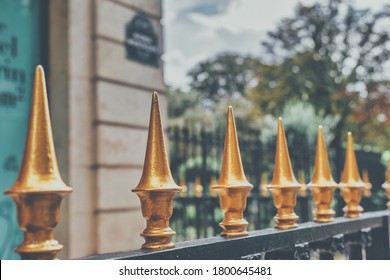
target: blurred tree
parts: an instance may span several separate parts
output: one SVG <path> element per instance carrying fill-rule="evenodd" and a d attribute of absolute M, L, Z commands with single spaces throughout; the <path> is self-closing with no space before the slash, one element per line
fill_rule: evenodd
<path fill-rule="evenodd" d="M 214 58 L 203 61 L 198 64 L 192 69 L 188 73 L 192 80 L 190 84 L 191 89 L 201 93 L 201 97 L 205 104 L 206 105 L 211 105 L 225 100 L 230 97 L 244 96 L 248 85 L 254 80 L 254 75 L 255 71 L 260 65 L 259 59 L 249 56 L 243 56 L 238 54 L 228 53 L 223 53 Z"/>
<path fill-rule="evenodd" d="M 250 90 L 250 99 L 255 102 L 262 113 L 281 114 L 285 104 L 294 100 L 302 100 L 313 105 L 318 115 L 323 117 L 331 115 L 340 117 L 334 131 L 335 136 L 331 146 L 336 150 L 338 166 L 336 170 L 341 170 L 342 155 L 341 142 L 346 126 L 355 123 L 359 126 L 363 123 L 375 122 L 385 130 L 390 117 L 388 108 L 389 104 L 389 92 L 383 89 L 387 84 L 379 81 L 382 75 L 384 63 L 388 61 L 390 56 L 389 40 L 390 6 L 385 6 L 378 12 L 374 12 L 369 9 L 358 10 L 350 4 L 340 0 L 328 0 L 326 4 L 317 3 L 311 6 L 298 5 L 294 17 L 283 19 L 274 31 L 268 33 L 268 39 L 262 43 L 267 53 L 265 59 L 268 65 L 261 66 L 257 72 L 258 85 Z M 386 103 L 377 106 L 378 102 Z M 375 135 L 375 140 L 380 135 Z"/>

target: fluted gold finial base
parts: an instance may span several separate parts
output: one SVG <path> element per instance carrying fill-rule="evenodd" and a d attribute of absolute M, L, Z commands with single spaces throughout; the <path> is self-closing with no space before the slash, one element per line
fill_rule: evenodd
<path fill-rule="evenodd" d="M 277 209 L 277 215 L 273 218 L 276 223 L 275 228 L 280 229 L 287 229 L 294 228 L 298 226 L 296 222 L 299 218 L 294 211 L 294 208 L 296 204 L 296 199 L 297 193 L 301 187 L 299 186 L 293 186 L 289 187 L 268 187 L 272 194 L 274 200 L 274 204 Z"/>
<path fill-rule="evenodd" d="M 335 212 L 331 207 L 331 205 L 336 187 L 330 187 L 326 186 L 324 187 L 310 187 L 315 205 L 316 205 L 316 209 L 313 212 L 313 213 L 315 217 L 314 221 L 320 223 L 326 223 L 334 221 Z"/>
<path fill-rule="evenodd" d="M 63 247 L 54 237 L 53 229 L 57 226 L 60 214 L 60 206 L 64 193 L 17 193 L 7 192 L 15 202 L 17 206 L 18 214 L 18 222 L 21 228 L 24 232 L 24 239 L 21 245 L 15 249 L 15 252 L 19 253 L 22 259 L 29 260 L 35 259 L 46 260 L 55 259 L 57 254 Z"/>
<path fill-rule="evenodd" d="M 361 200 L 363 194 L 364 186 L 360 187 L 350 187 L 346 186 L 341 188 L 341 194 L 346 204 L 347 205 L 343 208 L 344 216 L 344 217 L 351 218 L 355 218 L 360 217 L 364 209 L 360 205 Z"/>
<path fill-rule="evenodd" d="M 145 242 L 142 246 L 141 248 L 146 249 L 167 249 L 175 247 L 174 243 L 170 239 L 177 233 L 168 226 L 161 227 L 153 225 L 155 226 L 150 225 L 155 221 L 153 221 L 149 220 L 148 222 L 149 226 L 140 234 L 145 240 Z M 158 222 L 163 222 L 165 224 L 169 224 L 169 220 L 164 220 L 166 221 L 160 221 Z"/>
<path fill-rule="evenodd" d="M 63 246 L 56 240 L 55 241 L 53 231 L 54 230 L 50 229 L 31 232 L 26 232 L 23 243 L 17 248 L 15 250 L 21 257 L 22 260 L 51 260 L 55 259 L 58 252 L 62 250 Z"/>
<path fill-rule="evenodd" d="M 219 224 L 223 229 L 221 236 L 233 237 L 242 236 L 247 236 L 248 234 L 245 230 L 248 224 L 248 223 L 244 218 L 243 213 L 246 207 L 247 198 L 252 186 L 232 186 L 228 187 L 220 186 L 214 186 L 213 189 L 217 191 L 220 199 L 220 204 L 222 209 L 224 213 L 224 220 Z"/>
<path fill-rule="evenodd" d="M 158 190 L 140 190 L 134 189 L 134 190 L 140 199 L 143 217 L 147 220 L 147 225 L 144 231 L 140 235 L 145 239 L 145 243 L 142 246 L 142 248 L 153 249 L 161 249 L 174 248 L 174 243 L 170 240 L 176 233 L 169 226 L 169 219 L 172 215 L 173 211 L 173 199 L 176 193 L 180 191 L 179 187 L 174 189 Z"/>

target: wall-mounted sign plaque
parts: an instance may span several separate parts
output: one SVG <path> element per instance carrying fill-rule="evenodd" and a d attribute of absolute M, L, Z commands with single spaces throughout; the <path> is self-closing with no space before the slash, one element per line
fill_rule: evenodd
<path fill-rule="evenodd" d="M 156 67 L 159 67 L 160 52 L 159 41 L 158 37 L 154 30 L 150 20 L 145 14 L 140 13 L 135 16 L 126 26 L 125 33 L 125 41 L 126 57 L 130 60 L 134 60 L 138 62 Z"/>

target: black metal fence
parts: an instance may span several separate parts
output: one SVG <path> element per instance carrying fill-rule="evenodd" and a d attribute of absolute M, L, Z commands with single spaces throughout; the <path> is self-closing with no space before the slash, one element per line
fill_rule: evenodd
<path fill-rule="evenodd" d="M 188 241 L 177 243 L 175 248 L 158 251 L 144 249 L 124 252 L 120 252 L 98 255 L 82 258 L 91 260 L 108 259 L 126 260 L 145 259 L 163 260 L 168 259 L 206 259 L 210 260 L 215 259 L 299 259 L 303 260 L 312 259 L 390 259 L 390 210 L 365 213 L 360 217 L 352 219 L 342 217 L 336 218 L 334 222 L 322 224 L 313 222 L 301 223 L 297 228 L 286 230 L 279 230 L 272 228 L 248 232 L 249 236 L 232 238 L 218 237 Z"/>
<path fill-rule="evenodd" d="M 181 181 L 186 183 L 188 190 L 184 197 L 175 197 L 174 210 L 171 222 L 177 234 L 174 238 L 175 242 L 217 236 L 221 230 L 219 224 L 223 218 L 223 214 L 220 208 L 218 198 L 212 195 L 210 187 L 219 176 L 224 140 L 224 131 L 209 132 L 202 130 L 197 133 L 192 132 L 187 128 L 172 127 L 168 130 L 170 149 L 170 155 L 171 171 L 177 182 Z M 273 170 L 275 148 L 274 143 L 264 145 L 256 135 L 252 137 L 239 137 L 240 147 L 244 168 L 250 182 L 255 186 L 248 200 L 246 209 L 244 214 L 249 223 L 248 230 L 256 230 L 268 228 L 273 226 L 273 217 L 276 213 L 271 196 L 265 197 L 260 192 L 262 178 L 269 182 L 271 178 Z M 379 185 L 384 181 L 385 167 L 380 164 L 380 154 L 370 152 L 356 151 L 359 168 L 368 170 L 373 187 L 373 196 L 363 199 L 362 205 L 366 211 L 375 211 L 385 209 L 386 197 Z M 314 147 L 309 147 L 302 138 L 300 142 L 296 139 L 289 144 L 291 161 L 296 175 L 307 183 L 310 179 L 311 173 L 314 163 L 315 152 Z M 299 196 L 297 201 L 296 212 L 300 218 L 299 222 L 306 222 L 312 220 L 313 203 L 308 190 L 306 196 Z M 336 211 L 336 216 L 343 216 L 342 208 L 346 205 L 337 190 L 333 207 Z M 203 188 L 202 193 L 196 193 L 196 179 Z M 332 166 L 341 166 L 336 164 Z"/>
<path fill-rule="evenodd" d="M 183 241 L 218 236 L 222 230 L 218 224 L 223 220 L 223 213 L 220 207 L 218 197 L 208 196 L 199 197 L 193 196 L 187 197 L 177 197 L 175 198 L 173 215 L 171 219 L 171 224 L 177 233 L 173 238 L 174 241 Z M 273 217 L 276 213 L 276 209 L 270 196 L 266 197 L 254 193 L 248 198 L 247 205 L 244 215 L 248 222 L 248 230 L 251 231 L 269 228 L 274 226 Z M 299 218 L 298 222 L 303 223 L 313 220 L 312 213 L 314 206 L 309 192 L 306 196 L 298 196 L 295 210 Z M 364 197 L 361 203 L 365 212 L 378 211 L 386 208 L 387 197 L 382 193 L 376 193 L 369 197 Z M 336 193 L 333 208 L 335 209 L 337 218 L 343 216 L 342 208 L 346 205 L 339 193 Z"/>
<path fill-rule="evenodd" d="M 212 132 L 203 130 L 195 132 L 187 128 L 172 127 L 168 129 L 168 134 L 170 146 L 170 160 L 172 175 L 179 181 L 180 178 L 185 178 L 186 182 L 190 183 L 195 181 L 198 176 L 202 185 L 205 186 L 205 193 L 209 192 L 208 186 L 211 180 L 219 177 L 219 175 L 224 144 L 224 131 L 220 131 Z M 261 174 L 268 174 L 268 177 L 272 175 L 275 146 L 274 144 L 264 146 L 255 134 L 253 137 L 239 137 L 242 158 L 244 169 L 248 178 L 252 184 L 258 185 L 261 178 Z M 303 170 L 306 166 L 303 166 L 306 158 L 304 151 L 296 151 L 300 153 L 299 164 L 295 161 L 296 157 L 292 155 L 292 161 L 296 167 Z"/>

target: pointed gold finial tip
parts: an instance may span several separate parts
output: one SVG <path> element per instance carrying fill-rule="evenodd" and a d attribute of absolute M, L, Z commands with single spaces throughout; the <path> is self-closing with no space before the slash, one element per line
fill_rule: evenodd
<path fill-rule="evenodd" d="M 344 169 L 341 178 L 340 186 L 342 186 L 364 187 L 364 185 L 363 181 L 362 181 L 359 173 L 358 168 L 356 157 L 353 145 L 353 140 L 352 133 L 349 131 L 347 134 L 347 142 Z"/>
<path fill-rule="evenodd" d="M 153 103 L 159 102 L 158 101 L 158 93 L 155 91 L 153 91 L 152 95 L 152 99 Z"/>
<path fill-rule="evenodd" d="M 169 164 L 168 155 L 165 147 L 164 136 L 158 100 L 158 94 L 155 90 L 152 94 L 152 100 L 147 144 L 145 156 L 143 172 L 139 183 L 133 191 L 148 191 L 157 189 L 160 190 L 168 190 L 177 191 L 181 189 L 175 182 L 172 176 Z"/>
<path fill-rule="evenodd" d="M 220 176 L 217 184 L 215 187 L 237 186 L 248 187 L 253 187 L 253 185 L 249 183 L 245 176 L 242 164 L 241 156 L 239 146 L 234 117 L 233 108 L 232 106 L 228 106 L 227 117 L 227 123 L 225 137 L 224 147 L 223 158 Z"/>
<path fill-rule="evenodd" d="M 321 124 L 318 128 L 318 137 L 321 138 L 323 138 L 323 130 Z M 324 139 L 320 139 L 322 140 Z"/>
<path fill-rule="evenodd" d="M 316 150 L 316 154 L 314 167 L 312 181 L 307 185 L 310 187 L 336 187 L 337 185 L 332 176 L 326 146 L 322 129 L 322 126 L 319 126 L 318 130 L 318 134 Z"/>
<path fill-rule="evenodd" d="M 71 188 L 64 183 L 60 175 L 57 162 L 51 127 L 49 109 L 47 98 L 46 85 L 43 66 L 37 65 L 35 71 L 35 79 L 29 121 L 29 127 L 22 162 L 17 179 L 12 188 L 5 193 L 26 193 L 43 192 L 47 193 L 64 192 L 71 192 Z"/>
<path fill-rule="evenodd" d="M 41 83 L 45 83 L 45 74 L 44 69 L 42 65 L 37 65 L 35 71 L 35 79 L 37 80 Z"/>
<path fill-rule="evenodd" d="M 42 65 L 37 65 L 36 67 L 36 71 L 40 71 L 44 72 L 44 69 Z"/>
<path fill-rule="evenodd" d="M 272 180 L 269 186 L 270 188 L 275 187 L 295 187 L 300 188 L 301 185 L 297 182 L 292 169 L 290 158 L 287 145 L 286 136 L 284 130 L 283 122 L 281 116 L 278 119 L 278 125 L 276 141 L 276 146 L 275 161 L 274 172 Z"/>

